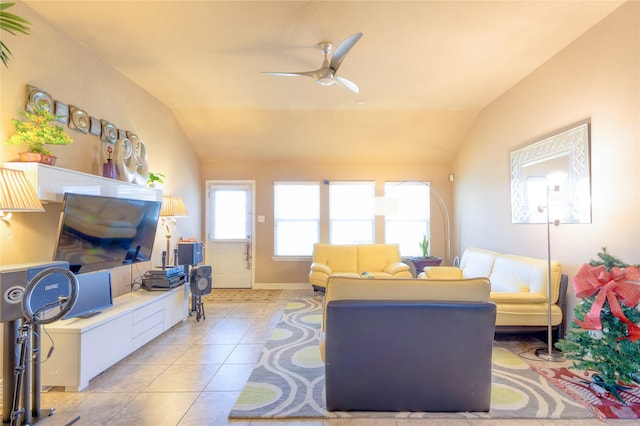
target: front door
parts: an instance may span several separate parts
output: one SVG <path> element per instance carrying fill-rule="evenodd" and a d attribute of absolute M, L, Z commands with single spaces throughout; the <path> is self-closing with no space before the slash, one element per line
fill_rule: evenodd
<path fill-rule="evenodd" d="M 254 279 L 253 266 L 253 215 L 254 181 L 207 181 L 207 211 L 205 263 L 212 266 L 212 288 L 252 288 Z"/>

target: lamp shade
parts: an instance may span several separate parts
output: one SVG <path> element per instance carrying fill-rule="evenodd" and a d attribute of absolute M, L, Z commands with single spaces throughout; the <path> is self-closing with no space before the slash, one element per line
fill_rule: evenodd
<path fill-rule="evenodd" d="M 163 196 L 162 204 L 160 214 L 161 217 L 183 217 L 188 215 L 186 207 L 182 199 L 178 197 L 170 196 Z"/>
<path fill-rule="evenodd" d="M 0 211 L 7 212 L 42 212 L 44 209 L 38 198 L 34 189 L 27 179 L 23 171 L 19 170 L 0 168 Z"/>

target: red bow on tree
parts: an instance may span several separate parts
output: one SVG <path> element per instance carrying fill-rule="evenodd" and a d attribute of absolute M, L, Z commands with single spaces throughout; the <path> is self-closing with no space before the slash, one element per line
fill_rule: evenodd
<path fill-rule="evenodd" d="M 608 301 L 612 314 L 628 326 L 628 338 L 634 342 L 640 339 L 640 327 L 632 322 L 624 315 L 620 301 L 628 307 L 635 307 L 640 301 L 640 270 L 636 265 L 623 268 L 614 267 L 608 272 L 603 265 L 593 267 L 588 264 L 584 264 L 573 279 L 573 284 L 577 297 L 584 298 L 589 297 L 597 293 L 595 300 L 589 312 L 583 321 L 575 320 L 580 327 L 587 330 L 602 330 L 602 324 L 600 316 L 604 301 Z M 618 340 L 626 338 L 622 337 Z"/>

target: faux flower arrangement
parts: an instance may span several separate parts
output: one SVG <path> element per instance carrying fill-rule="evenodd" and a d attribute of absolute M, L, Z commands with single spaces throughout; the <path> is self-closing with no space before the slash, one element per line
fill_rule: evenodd
<path fill-rule="evenodd" d="M 17 133 L 7 140 L 6 143 L 17 145 L 23 143 L 27 144 L 28 148 L 28 152 L 53 155 L 44 145 L 66 145 L 72 143 L 73 139 L 65 132 L 62 126 L 51 123 L 56 121 L 57 117 L 49 111 L 44 109 L 37 109 L 33 112 L 23 111 L 19 111 L 26 121 L 22 121 L 15 119 L 11 120 Z"/>

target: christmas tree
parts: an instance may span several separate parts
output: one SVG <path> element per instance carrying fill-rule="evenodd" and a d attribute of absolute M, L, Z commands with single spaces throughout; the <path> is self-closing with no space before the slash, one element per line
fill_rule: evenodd
<path fill-rule="evenodd" d="M 574 317 L 564 339 L 557 342 L 556 346 L 565 353 L 566 357 L 572 360 L 576 369 L 593 372 L 591 387 L 597 391 L 610 392 L 622 401 L 618 391 L 633 382 L 640 382 L 640 269 L 638 265 L 630 265 L 610 255 L 604 247 L 598 254 L 598 260 L 593 260 L 581 267 L 573 280 L 576 296 L 582 299 L 574 308 Z"/>

